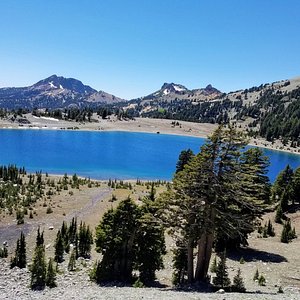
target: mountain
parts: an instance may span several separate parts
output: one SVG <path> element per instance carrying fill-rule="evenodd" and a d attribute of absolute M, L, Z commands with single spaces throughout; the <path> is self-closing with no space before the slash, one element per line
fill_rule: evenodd
<path fill-rule="evenodd" d="M 180 84 L 170 83 L 164 83 L 161 88 L 157 91 L 147 96 L 140 98 L 143 100 L 157 100 L 161 101 L 182 100 L 201 101 L 210 100 L 222 94 L 220 91 L 210 85 L 209 84 L 206 88 L 189 90 L 184 86 Z"/>
<path fill-rule="evenodd" d="M 51 109 L 60 108 L 64 108 L 72 106 L 78 107 L 91 106 L 101 103 L 115 103 L 123 101 L 125 100 L 104 92 L 96 90 L 76 79 L 70 78 L 65 78 L 61 76 L 53 75 L 36 83 L 29 87 L 9 88 L 0 88 L 0 107 L 9 109 L 24 108 L 32 109 L 33 108 L 47 108 Z"/>
<path fill-rule="evenodd" d="M 143 117 L 171 119 L 203 123 L 234 124 L 251 135 L 264 137 L 269 141 L 280 140 L 285 144 L 289 143 L 291 147 L 300 146 L 300 77 L 288 80 L 283 80 L 227 93 L 223 93 L 210 85 L 205 88 L 190 90 L 180 84 L 168 83 L 164 83 L 161 89 L 147 96 L 132 100 L 125 104 L 122 108 L 127 112 L 127 116 L 136 117 Z"/>

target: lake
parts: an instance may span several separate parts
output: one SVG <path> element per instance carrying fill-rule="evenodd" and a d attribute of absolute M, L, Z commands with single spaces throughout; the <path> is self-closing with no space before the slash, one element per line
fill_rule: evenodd
<path fill-rule="evenodd" d="M 97 179 L 145 179 L 152 180 L 157 179 L 170 180 L 173 175 L 178 157 L 182 150 L 191 148 L 196 154 L 206 139 L 192 137 L 172 135 L 144 133 L 114 132 L 63 131 L 45 130 L 19 130 L 1 129 L 0 134 L 0 165 L 15 164 L 20 167 L 24 166 L 30 172 L 41 171 L 56 174 L 62 174 L 66 173 L 71 175 L 75 173 L 81 176 Z M 278 173 L 289 163 L 293 168 L 300 166 L 300 155 L 292 154 L 279 151 L 264 149 L 264 153 L 270 158 L 271 164 L 269 171 L 270 180 L 274 181 Z"/>

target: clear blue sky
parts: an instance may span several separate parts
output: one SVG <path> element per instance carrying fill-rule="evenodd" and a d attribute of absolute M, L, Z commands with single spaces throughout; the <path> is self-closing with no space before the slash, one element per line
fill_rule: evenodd
<path fill-rule="evenodd" d="M 273 81 L 300 76 L 300 0 L 294 0 L 138 0 L 58 0 L 45 1 L 37 0 L 1 0 L 0 5 L 0 87 L 11 86 L 27 86 L 53 74 L 76 78 L 98 90 L 103 90 L 128 99 L 146 95 L 158 89 L 165 82 L 181 83 L 189 88 L 205 87 L 208 83 L 225 92 Z"/>

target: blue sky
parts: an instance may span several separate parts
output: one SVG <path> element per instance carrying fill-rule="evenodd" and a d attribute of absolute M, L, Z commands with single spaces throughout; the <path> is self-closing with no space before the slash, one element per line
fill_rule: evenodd
<path fill-rule="evenodd" d="M 49 1 L 33 0 L 1 0 L 0 5 L 0 87 L 11 86 L 27 86 L 53 74 L 76 78 L 98 90 L 103 90 L 127 99 L 146 95 L 160 88 L 164 82 L 180 83 L 191 89 L 202 87 L 210 84 L 225 92 L 249 87 L 263 83 L 300 76 L 300 0 L 294 0 L 209 0 L 91 0 L 87 1 L 53 0 Z"/>

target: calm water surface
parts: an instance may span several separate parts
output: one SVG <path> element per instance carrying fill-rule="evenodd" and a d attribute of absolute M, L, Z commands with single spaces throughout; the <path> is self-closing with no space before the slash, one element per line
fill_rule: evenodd
<path fill-rule="evenodd" d="M 120 179 L 157 179 L 170 180 L 173 175 L 178 157 L 182 150 L 189 148 L 198 153 L 200 146 L 204 143 L 204 139 L 200 138 L 171 135 L 153 134 L 145 133 L 111 132 L 68 131 L 26 130 L 0 130 L 0 164 L 14 164 L 25 167 L 29 171 L 34 172 L 39 170 L 50 173 L 59 174 L 76 174 L 97 179 L 115 178 Z M 279 172 L 289 163 L 293 168 L 300 166 L 300 155 L 291 154 L 278 151 L 264 149 L 265 154 L 270 157 L 271 165 L 269 169 L 269 177 L 273 181 Z"/>

